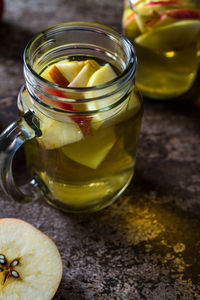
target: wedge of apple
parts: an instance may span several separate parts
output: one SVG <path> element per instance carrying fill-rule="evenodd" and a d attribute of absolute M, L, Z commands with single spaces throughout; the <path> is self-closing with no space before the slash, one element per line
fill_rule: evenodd
<path fill-rule="evenodd" d="M 131 9 L 125 9 L 123 16 L 122 23 L 123 21 L 123 26 L 125 34 L 126 35 L 130 38 L 134 38 L 140 34 L 140 30 L 137 23 L 135 15 L 135 12 Z"/>
<path fill-rule="evenodd" d="M 46 118 L 42 118 L 41 125 L 42 136 L 38 138 L 39 143 L 45 148 L 45 149 L 50 150 L 62 147 L 62 146 L 76 142 L 82 139 L 83 138 L 83 134 L 81 130 L 76 123 L 72 124 L 72 123 L 61 122 L 45 117 Z"/>
<path fill-rule="evenodd" d="M 26 90 L 22 95 L 24 106 L 28 108 L 34 106 L 34 110 L 36 115 L 40 120 L 40 128 L 42 132 L 42 136 L 36 139 L 45 149 L 50 150 L 62 147 L 62 146 L 77 142 L 82 139 L 86 135 L 90 135 L 92 130 L 91 126 L 89 121 L 77 114 L 73 117 L 65 116 L 65 121 L 63 122 L 56 120 L 41 112 L 34 103 Z M 96 71 L 99 66 L 94 60 L 88 60 L 83 62 L 83 66 L 81 70 L 68 86 L 73 87 L 81 87 L 87 86 L 87 83 L 92 74 Z M 58 84 L 62 82 L 63 83 L 65 79 L 63 74 L 60 76 L 60 70 L 54 65 L 48 68 L 48 73 L 45 69 L 44 78 L 48 80 L 48 76 L 51 76 L 51 81 L 55 80 Z M 73 111 L 75 111 L 72 105 L 68 103 L 62 102 L 58 102 L 58 104 L 61 108 Z M 77 70 L 74 70 L 74 75 L 80 68 L 80 62 L 73 62 L 73 67 Z M 67 64 L 71 64 L 71 62 L 65 62 L 67 66 Z M 83 111 L 88 108 L 82 107 Z"/>
<path fill-rule="evenodd" d="M 25 112 L 29 110 L 32 106 L 36 115 L 40 121 L 40 129 L 42 132 L 42 136 L 36 139 L 45 149 L 50 150 L 58 148 L 68 144 L 76 142 L 80 140 L 84 137 L 82 132 L 77 123 L 72 120 L 68 117 L 65 117 L 65 122 L 61 122 L 53 119 L 44 114 L 35 106 L 33 101 L 27 91 L 24 91 L 22 95 L 22 106 L 21 110 Z M 20 106 L 20 104 L 17 105 Z"/>
<path fill-rule="evenodd" d="M 193 45 L 199 39 L 200 31 L 200 20 L 185 20 L 183 21 L 178 21 L 172 24 L 165 26 L 156 28 L 156 29 L 139 36 L 135 40 L 136 43 L 143 47 L 154 50 L 161 51 L 168 51 L 179 50 L 184 49 Z"/>
<path fill-rule="evenodd" d="M 68 86 L 69 88 L 86 87 L 89 80 L 91 76 L 96 70 L 100 68 L 100 66 L 95 60 L 89 59 L 81 62 L 79 61 L 66 61 L 50 66 L 46 71 L 45 69 L 44 78 L 48 80 L 49 76 L 52 81 L 60 85 Z M 90 123 L 90 118 L 86 118 L 80 114 L 78 114 L 76 109 L 77 105 L 76 103 L 76 107 L 69 103 L 64 101 L 57 101 L 53 103 L 53 104 L 60 108 L 64 110 L 71 111 L 69 110 L 76 112 L 76 114 L 71 116 L 71 118 L 74 122 L 78 124 L 82 131 L 84 136 L 91 135 L 93 131 L 92 127 Z M 66 92 L 64 92 L 64 95 L 58 95 L 70 99 L 76 98 L 77 94 L 74 94 L 73 90 L 69 90 Z M 78 104 L 78 110 L 83 111 L 88 111 L 90 107 L 86 104 Z M 78 97 L 80 99 L 84 98 L 84 94 L 79 92 Z M 56 97 L 58 92 L 53 90 L 52 92 Z M 72 72 L 71 78 L 67 75 L 69 71 Z M 68 79 L 72 79 L 72 80 L 69 84 Z M 49 103 L 49 98 L 45 100 Z M 50 98 L 50 104 L 52 101 Z"/>
<path fill-rule="evenodd" d="M 49 74 L 53 81 L 54 82 L 60 85 L 64 86 L 68 86 L 69 84 L 69 82 L 62 73 L 56 65 L 55 65 L 49 70 Z"/>
<path fill-rule="evenodd" d="M 54 64 L 50 66 L 42 72 L 41 76 L 47 80 L 63 86 L 74 87 L 83 87 L 87 86 L 87 83 L 92 74 L 101 66 L 94 60 L 90 59 L 86 60 L 80 61 L 72 61 L 64 60 L 60 62 Z"/>
<path fill-rule="evenodd" d="M 97 113 L 95 118 L 91 119 L 91 124 L 94 129 L 95 126 L 95 131 L 93 135 L 84 139 L 80 141 L 66 146 L 62 148 L 63 153 L 67 156 L 74 161 L 90 168 L 95 169 L 99 167 L 106 157 L 114 145 L 117 139 L 117 136 L 113 125 L 118 122 L 120 122 L 131 116 L 128 114 L 132 112 L 133 108 L 139 107 L 139 101 L 137 97 L 129 96 L 124 105 L 122 110 L 117 117 L 113 115 L 113 110 L 104 111 Z M 88 82 L 87 86 L 98 86 L 114 79 L 118 76 L 110 65 L 110 64 L 106 64 L 100 67 L 97 71 L 93 73 Z M 118 100 L 122 96 L 121 93 L 115 94 L 108 97 L 106 97 L 100 100 L 92 101 L 89 108 L 92 109 L 100 109 L 105 107 L 110 106 Z M 90 98 L 94 98 L 104 96 L 105 88 L 103 92 L 97 88 L 89 93 Z M 107 93 L 113 93 L 113 87 L 107 87 Z M 130 112 L 125 115 L 125 111 L 129 111 Z M 97 124 L 94 123 L 98 120 Z"/>
<path fill-rule="evenodd" d="M 96 72 L 100 67 L 100 65 L 94 60 L 90 59 L 85 61 L 84 60 L 84 65 L 83 67 L 73 80 L 72 80 L 68 86 L 69 87 L 87 87 L 88 82 L 95 71 Z"/>
<path fill-rule="evenodd" d="M 155 14 L 153 14 L 145 24 L 149 27 L 153 27 L 151 28 L 153 31 L 155 27 L 159 27 L 169 25 L 178 21 L 191 20 L 200 20 L 200 11 L 199 9 L 185 8 L 178 8 L 180 9 L 163 10 L 165 11 L 161 12 L 155 16 Z"/>
<path fill-rule="evenodd" d="M 111 114 L 106 112 L 102 114 L 104 115 L 98 113 L 92 117 L 90 124 L 93 129 L 95 129 L 94 135 L 92 135 L 79 142 L 73 144 L 69 147 L 67 146 L 62 148 L 64 154 L 76 162 L 93 169 L 97 168 L 105 158 L 114 144 L 116 140 L 116 136 L 114 128 L 108 128 L 104 131 L 103 131 L 97 129 L 102 125 L 103 119 L 110 116 L 104 114 Z M 90 71 L 90 76 L 89 80 L 85 81 L 86 86 L 90 87 L 102 84 L 110 81 L 116 77 L 117 75 L 109 64 L 100 67 L 99 69 L 92 73 Z M 91 110 L 97 110 L 112 103 L 117 100 L 115 96 L 103 100 L 102 98 L 101 102 L 97 101 L 93 101 L 88 103 L 84 109 Z M 91 98 L 95 98 L 102 95 L 102 91 L 95 90 L 86 94 Z M 83 72 L 88 72 L 85 65 L 79 74 L 79 79 Z M 76 77 L 70 85 L 76 83 Z M 88 76 L 85 77 L 88 78 Z"/>
<path fill-rule="evenodd" d="M 42 72 L 42 77 L 51 82 L 54 82 L 58 84 L 66 86 L 76 77 L 81 70 L 85 64 L 85 61 L 70 61 L 66 59 L 61 61 L 60 61 L 52 65 L 51 65 Z M 66 83 L 62 84 L 60 81 L 60 76 L 64 77 L 64 78 L 67 82 L 67 84 Z M 57 70 L 60 72 L 59 77 L 55 78 L 54 75 L 55 73 L 56 75 Z M 57 69 L 55 72 L 55 68 Z"/>
<path fill-rule="evenodd" d="M 161 15 L 161 19 L 162 18 L 166 16 L 170 17 L 177 20 L 200 20 L 200 10 L 198 9 L 180 8 L 178 9 L 168 10 L 163 12 Z"/>
<path fill-rule="evenodd" d="M 93 73 L 89 80 L 87 84 L 88 87 L 91 87 L 101 85 L 110 81 L 116 78 L 118 76 L 117 75 L 113 69 L 110 65 L 111 64 L 104 64 L 106 65 L 100 67 L 97 71 Z M 109 97 L 105 97 L 105 100 L 104 98 L 99 101 L 99 100 L 93 102 L 96 109 L 100 109 L 108 106 L 112 104 L 116 101 L 116 96 L 111 96 Z M 97 89 L 89 93 L 89 96 L 92 98 L 101 97 L 99 96 L 104 96 L 104 93 L 108 94 L 114 92 L 112 87 L 105 89 L 104 88 L 102 93 L 102 91 Z"/>
<path fill-rule="evenodd" d="M 8 219 L 0 219 L 0 299 L 5 300 L 48 300 L 52 299 L 60 283 L 62 275 L 62 261 L 57 247 L 51 239 L 40 231 L 28 223 L 19 219 L 6 218 Z"/>
<path fill-rule="evenodd" d="M 117 138 L 116 134 L 113 128 L 114 127 L 110 127 L 96 132 L 96 134 L 92 136 L 82 140 L 79 142 L 69 145 L 66 146 L 62 148 L 63 153 L 71 159 L 83 165 L 93 169 L 96 169 L 103 161 L 115 143 Z"/>
<path fill-rule="evenodd" d="M 106 83 L 112 80 L 117 77 L 117 75 L 111 66 L 108 63 L 102 66 L 92 74 L 87 84 L 88 87 L 99 85 Z M 101 95 L 97 93 L 99 92 L 97 91 L 93 92 L 95 96 Z"/>
<path fill-rule="evenodd" d="M 180 0 L 164 0 L 158 1 L 158 0 L 156 1 L 148 1 L 150 2 L 146 3 L 146 6 L 151 6 L 166 5 L 173 5 L 171 6 L 175 5 L 179 5 L 180 4 Z"/>
<path fill-rule="evenodd" d="M 134 5 L 134 10 L 136 13 L 137 14 L 142 17 L 146 17 L 154 14 L 155 13 L 160 13 L 166 10 L 166 9 L 170 9 L 180 5 L 180 1 L 183 1 L 181 0 L 169 0 L 155 1 L 151 1 L 147 0 L 145 1 L 137 1 L 139 2 Z"/>
<path fill-rule="evenodd" d="M 116 72 L 113 69 L 110 65 L 111 64 L 107 64 L 103 66 L 92 75 L 88 83 L 88 86 L 91 86 L 100 85 L 104 83 L 108 82 L 116 78 L 117 76 Z M 111 106 L 123 96 L 122 92 L 115 93 L 117 92 L 112 88 L 114 87 L 108 87 L 106 91 L 107 94 L 114 92 L 114 94 L 110 96 L 105 97 L 105 99 L 101 99 L 100 101 L 95 101 L 95 104 L 94 104 L 97 109 L 100 109 Z M 105 122 L 109 121 L 110 118 L 114 119 L 114 122 L 116 117 L 117 116 L 113 116 L 113 111 L 111 108 L 111 110 L 99 112 L 99 124 L 102 124 L 101 125 Z M 125 112 L 124 111 L 132 109 L 134 105 L 138 106 L 138 102 L 134 100 L 134 97 L 130 96 L 124 101 L 124 104 L 122 110 L 121 108 L 120 115 Z M 90 93 L 90 96 L 95 98 L 96 97 L 102 96 L 102 91 L 101 91 L 97 89 Z"/>
<path fill-rule="evenodd" d="M 84 66 L 87 63 L 84 61 L 72 61 L 64 60 L 62 61 L 55 64 L 55 65 L 62 74 L 66 79 L 69 83 L 73 81 L 73 80 L 78 74 Z"/>

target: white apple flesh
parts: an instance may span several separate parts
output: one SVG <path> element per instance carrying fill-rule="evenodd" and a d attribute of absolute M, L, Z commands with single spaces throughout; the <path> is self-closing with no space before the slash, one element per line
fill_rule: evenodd
<path fill-rule="evenodd" d="M 69 82 L 73 82 L 71 81 L 76 77 L 83 67 L 84 67 L 85 63 L 84 61 L 72 61 L 64 60 L 55 64 L 59 70 L 63 75 Z"/>
<path fill-rule="evenodd" d="M 19 219 L 6 218 L 8 219 L 0 219 L 0 299 L 5 300 L 50 300 L 54 295 L 60 283 L 62 275 L 62 261 L 58 249 L 52 240 L 47 236 L 33 226 L 26 222 Z"/>

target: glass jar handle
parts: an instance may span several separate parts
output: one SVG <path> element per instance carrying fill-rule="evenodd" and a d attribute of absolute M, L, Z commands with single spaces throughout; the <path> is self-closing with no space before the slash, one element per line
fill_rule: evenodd
<path fill-rule="evenodd" d="M 15 183 L 12 172 L 12 164 L 13 158 L 15 154 L 18 149 L 24 142 L 33 138 L 38 137 L 42 135 L 41 131 L 39 128 L 39 120 L 32 111 L 28 111 L 5 129 L 0 136 L 0 179 L 1 185 L 4 191 L 15 200 L 21 203 L 28 202 L 37 198 L 36 192 L 31 195 L 26 195 L 22 193 Z"/>

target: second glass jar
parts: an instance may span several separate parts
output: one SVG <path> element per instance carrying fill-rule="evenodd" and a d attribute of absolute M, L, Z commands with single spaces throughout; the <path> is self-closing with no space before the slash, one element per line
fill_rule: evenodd
<path fill-rule="evenodd" d="M 189 90 L 193 83 L 198 69 L 198 54 L 200 42 L 200 4 L 194 0 L 165 0 L 161 1 L 155 0 L 124 0 L 123 29 L 125 34 L 135 46 L 138 59 L 138 69 L 136 77 L 136 81 L 139 88 L 145 96 L 156 99 L 166 99 L 180 96 Z"/>

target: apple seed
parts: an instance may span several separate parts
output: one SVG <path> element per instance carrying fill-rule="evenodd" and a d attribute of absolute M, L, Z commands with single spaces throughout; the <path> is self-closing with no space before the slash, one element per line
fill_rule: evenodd
<path fill-rule="evenodd" d="M 14 270 L 14 267 L 18 265 L 19 263 L 19 259 L 15 259 L 10 263 L 7 262 L 6 257 L 2 254 L 0 254 L 0 263 L 1 267 L 0 268 L 0 272 L 4 272 L 4 276 L 3 285 L 9 277 L 19 278 L 20 276 L 18 272 Z"/>
<path fill-rule="evenodd" d="M 13 270 L 12 272 L 11 270 L 11 275 L 15 278 L 19 278 L 19 273 L 18 272 Z"/>
<path fill-rule="evenodd" d="M 13 267 L 19 264 L 19 260 L 17 259 L 16 259 L 12 261 L 10 265 L 12 267 Z"/>

